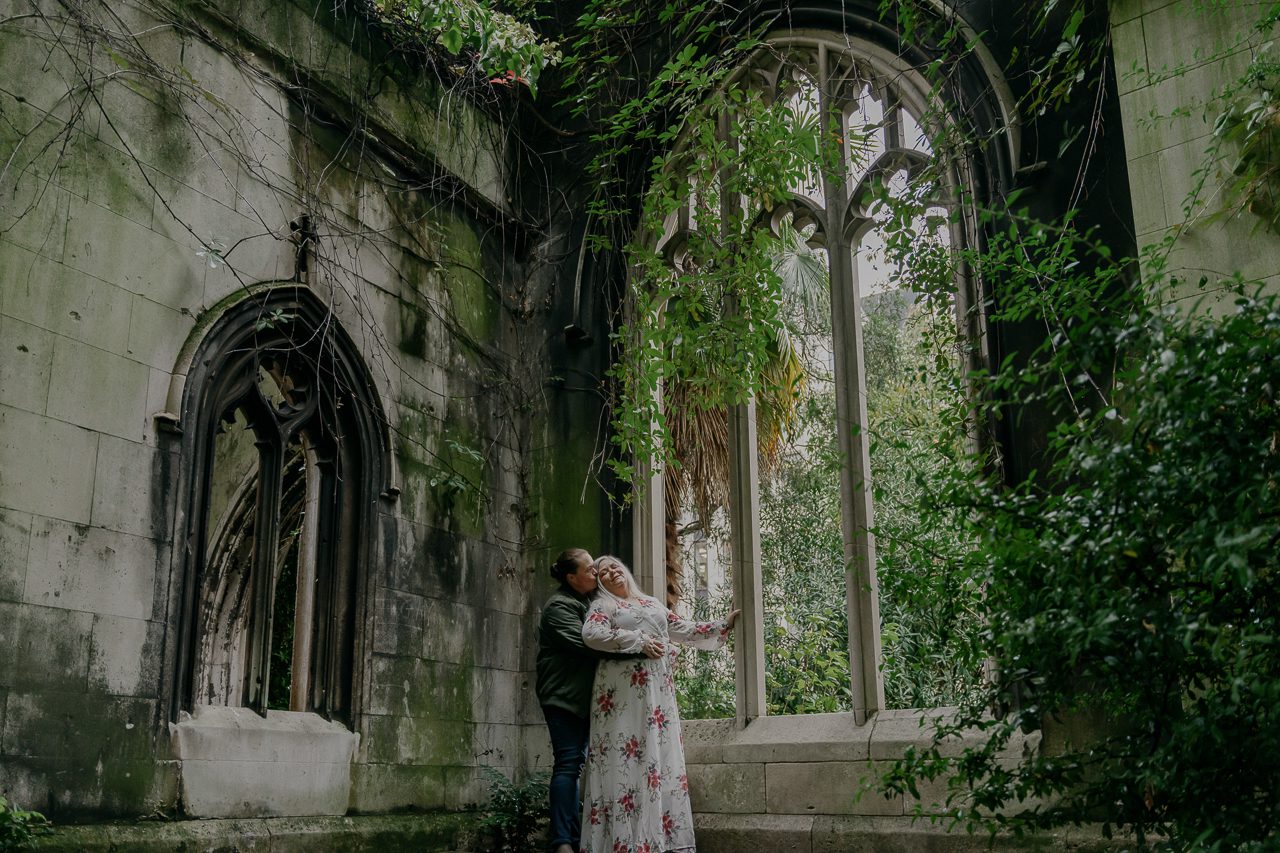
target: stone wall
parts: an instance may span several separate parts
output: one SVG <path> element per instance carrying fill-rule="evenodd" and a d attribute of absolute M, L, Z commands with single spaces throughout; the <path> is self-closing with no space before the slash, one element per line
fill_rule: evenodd
<path fill-rule="evenodd" d="M 546 317 L 529 308 L 522 244 L 532 239 L 513 204 L 508 100 L 472 98 L 367 38 L 355 19 L 327 16 L 332 4 L 229 0 L 168 6 L 134 3 L 36 4 L 36 14 L 0 16 L 0 649 L 0 794 L 63 819 L 174 811 L 180 781 L 168 732 L 179 557 L 176 507 L 183 460 L 172 422 L 184 393 L 184 363 L 212 323 L 255 288 L 301 277 L 289 222 L 308 212 L 318 233 L 304 279 L 362 351 L 386 415 L 394 471 L 379 509 L 367 661 L 349 806 L 355 811 L 456 807 L 483 796 L 482 764 L 513 772 L 548 752 L 530 681 L 532 625 L 547 583 L 532 571 L 550 559 L 527 543 L 600 534 L 600 514 L 577 498 L 589 455 L 557 453 L 566 440 L 541 396 L 548 371 Z"/>
<path fill-rule="evenodd" d="M 849 713 L 758 718 L 739 731 L 731 720 L 685 721 L 684 730 L 690 787 L 701 852 L 732 853 L 762 849 L 802 853 L 838 853 L 850 850 L 900 851 L 1062 850 L 1101 851 L 1113 849 L 1094 826 L 1028 838 L 974 836 L 953 828 L 946 818 L 947 780 L 920 783 L 917 796 L 884 796 L 876 789 L 887 764 L 910 748 L 929 747 L 935 719 L 947 710 L 881 710 L 860 727 Z M 1038 735 L 1011 743 L 1000 759 L 1013 766 L 1025 750 L 1037 748 Z M 942 750 L 943 755 L 958 755 L 963 747 L 976 743 L 957 739 Z"/>
<path fill-rule="evenodd" d="M 1212 215 L 1235 207 L 1237 201 L 1223 191 L 1228 172 L 1235 166 L 1235 152 L 1229 144 L 1215 154 L 1214 124 L 1233 98 L 1251 99 L 1248 87 L 1240 88 L 1241 77 L 1271 37 L 1254 29 L 1268 6 L 1258 3 L 1197 4 L 1178 0 L 1117 0 L 1110 5 L 1112 47 L 1119 93 L 1138 245 L 1167 255 L 1167 271 L 1179 280 L 1174 296 L 1195 299 L 1207 291 L 1216 291 L 1219 280 L 1237 274 L 1275 286 L 1280 265 L 1280 239 L 1249 211 L 1237 210 L 1227 217 Z"/>

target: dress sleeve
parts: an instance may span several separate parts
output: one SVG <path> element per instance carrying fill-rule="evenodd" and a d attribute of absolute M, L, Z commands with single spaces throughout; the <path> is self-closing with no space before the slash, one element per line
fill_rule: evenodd
<path fill-rule="evenodd" d="M 617 606 L 598 599 L 593 601 L 588 611 L 582 627 L 582 639 L 589 648 L 604 652 L 627 653 L 637 653 L 643 650 L 644 636 L 640 631 L 616 628 L 613 623 L 613 616 Z"/>
<path fill-rule="evenodd" d="M 668 610 L 667 615 L 668 631 L 671 641 L 706 651 L 720 649 L 728 639 L 729 631 L 724 620 L 704 622 L 697 622 L 685 619 Z"/>

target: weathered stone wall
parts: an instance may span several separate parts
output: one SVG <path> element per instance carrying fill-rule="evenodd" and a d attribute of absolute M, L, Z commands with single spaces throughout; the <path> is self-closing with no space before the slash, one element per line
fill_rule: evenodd
<path fill-rule="evenodd" d="M 887 764 L 910 748 L 923 749 L 932 744 L 933 721 L 947 709 L 880 711 L 860 727 L 849 713 L 759 718 L 738 731 L 731 720 L 686 721 L 683 728 L 699 850 L 708 853 L 738 853 L 762 849 L 804 853 L 837 853 L 850 850 L 953 851 L 957 853 L 995 849 L 1014 851 L 1064 850 L 1101 851 L 1116 849 L 1102 838 L 1096 826 L 1026 838 L 990 837 L 952 829 L 945 819 L 948 790 L 946 779 L 920 783 L 917 796 L 882 796 L 877 787 Z M 1038 735 L 1009 744 L 1000 759 L 1010 766 L 1019 761 L 1025 747 L 1035 749 Z M 943 754 L 954 755 L 976 742 L 957 739 L 943 747 Z"/>
<path fill-rule="evenodd" d="M 1252 99 L 1247 87 L 1240 87 L 1241 78 L 1270 36 L 1254 29 L 1267 5 L 1252 2 L 1208 4 L 1163 0 L 1116 0 L 1110 4 L 1112 47 L 1120 98 L 1135 229 L 1140 247 L 1157 248 L 1168 238 L 1167 271 L 1179 280 L 1173 295 L 1194 298 L 1202 295 L 1201 280 L 1213 291 L 1220 280 L 1238 274 L 1276 286 L 1280 264 L 1280 238 L 1266 229 L 1258 217 L 1238 207 L 1238 200 L 1223 191 L 1227 173 L 1235 164 L 1235 152 L 1229 143 L 1215 155 L 1214 124 L 1233 98 Z M 1230 216 L 1213 215 L 1236 209 Z"/>
<path fill-rule="evenodd" d="M 318 236 L 305 279 L 362 351 L 387 417 L 394 469 L 376 533 L 371 630 L 350 805 L 356 811 L 459 806 L 482 796 L 481 764 L 511 771 L 548 753 L 530 681 L 535 611 L 547 587 L 538 569 L 565 537 L 600 535 L 600 510 L 577 500 L 590 454 L 564 454 L 564 417 L 546 415 L 547 320 L 526 291 L 522 244 L 532 239 L 512 204 L 507 108 L 498 97 L 486 108 L 372 43 L 354 19 L 325 17 L 331 4 L 226 0 L 181 5 L 182 14 L 148 3 L 48 3 L 0 8 L 0 650 L 0 793 L 59 818 L 172 811 L 179 788 L 167 730 L 179 554 L 175 525 L 182 445 L 157 414 L 179 412 L 186 359 L 217 316 L 262 283 L 293 279 L 298 271 L 289 222 L 310 212 Z"/>

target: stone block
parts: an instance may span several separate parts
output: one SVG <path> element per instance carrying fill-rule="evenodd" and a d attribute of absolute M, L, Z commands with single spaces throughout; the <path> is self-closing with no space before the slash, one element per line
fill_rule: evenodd
<path fill-rule="evenodd" d="M 445 784 L 445 809 L 463 809 L 485 803 L 489 801 L 490 778 L 485 771 L 489 769 L 473 766 L 447 766 L 443 768 Z M 511 778 L 517 773 L 514 768 L 497 766 L 490 768 Z"/>
<path fill-rule="evenodd" d="M 1162 154 L 1152 154 L 1130 160 L 1128 166 L 1135 231 L 1141 241 L 1156 241 L 1162 237 L 1169 223 L 1169 213 L 1178 211 L 1178 206 L 1168 207 L 1163 189 L 1163 178 L 1160 162 Z"/>
<path fill-rule="evenodd" d="M 486 642 L 486 638 L 479 635 L 482 620 L 479 611 L 472 607 L 441 599 L 426 598 L 424 611 L 425 621 L 422 628 L 424 641 L 422 654 L 426 659 L 456 663 L 477 663 L 476 644 Z"/>
<path fill-rule="evenodd" d="M 380 654 L 420 657 L 423 651 L 427 600 L 424 596 L 381 587 L 376 594 L 375 603 L 373 651 Z"/>
<path fill-rule="evenodd" d="M 33 519 L 28 576 L 23 599 L 28 603 L 138 619 L 151 619 L 156 596 L 157 545 L 151 540 L 127 534 L 45 518 Z"/>
<path fill-rule="evenodd" d="M 234 171 L 238 165 L 233 161 L 218 165 L 208 165 L 203 171 L 213 175 L 183 175 L 180 179 L 153 172 L 157 185 L 169 189 L 161 192 L 163 203 L 157 198 L 154 225 L 155 231 L 179 245 L 218 248 L 219 258 L 211 266 L 208 257 L 201 260 L 205 265 L 203 301 L 205 305 L 211 305 L 253 283 L 291 278 L 294 272 L 295 248 L 290 241 L 289 221 L 297 216 L 296 212 L 252 219 L 236 211 L 234 198 L 222 198 L 203 192 L 190 184 L 208 185 L 217 182 L 222 170 Z M 230 181 L 233 175 L 227 174 L 224 179 Z"/>
<path fill-rule="evenodd" d="M 1148 66 L 1142 18 L 1134 18 L 1123 22 L 1113 22 L 1110 29 L 1111 34 L 1112 54 L 1115 65 L 1119 95 L 1123 95 L 1147 83 Z"/>
<path fill-rule="evenodd" d="M 1273 274 L 1280 259 L 1280 242 L 1268 238 L 1265 231 L 1260 231 L 1261 223 L 1252 214 L 1242 211 L 1237 217 L 1217 221 L 1207 226 L 1193 227 L 1182 232 L 1168 259 L 1168 273 L 1181 279 L 1177 297 L 1188 300 L 1188 309 L 1203 299 L 1202 307 L 1206 310 L 1214 308 L 1230 310 L 1233 297 L 1211 291 L 1206 293 L 1199 285 L 1200 279 L 1205 278 L 1210 289 L 1216 288 L 1220 280 L 1228 279 L 1238 273 L 1248 280 L 1264 279 Z"/>
<path fill-rule="evenodd" d="M 270 222 L 271 232 L 266 226 L 246 220 L 240 221 L 238 230 L 231 230 L 225 227 L 220 232 L 229 247 L 234 246 L 227 256 L 227 262 L 205 272 L 204 300 L 206 305 L 212 305 L 226 298 L 243 292 L 246 285 L 269 281 L 287 281 L 294 275 L 296 260 L 296 248 L 288 239 L 288 218 L 278 223 Z"/>
<path fill-rule="evenodd" d="M 681 720 L 686 762 L 690 764 L 715 763 L 723 763 L 725 752 L 724 748 L 725 743 L 732 740 L 738 731 L 735 721 L 731 719 L 714 719 L 710 720 Z"/>
<path fill-rule="evenodd" d="M 0 313 L 110 352 L 122 353 L 126 350 L 132 297 L 127 291 L 65 266 L 61 262 L 37 255 L 0 238 L 0 280 L 5 284 L 0 289 Z"/>
<path fill-rule="evenodd" d="M 143 177 L 141 165 L 131 156 L 117 147 L 108 145 L 89 133 L 77 133 L 71 138 L 61 165 L 55 176 L 58 185 L 73 194 L 134 222 L 144 228 L 151 228 L 155 192 Z"/>
<path fill-rule="evenodd" d="M 934 723 L 952 714 L 951 709 L 938 708 L 923 710 L 916 709 L 880 711 L 871 719 L 870 759 L 875 760 L 890 760 L 901 756 L 908 747 L 924 748 L 933 744 Z M 952 738 L 941 745 L 941 754 L 948 756 L 959 755 L 964 748 L 975 743 L 972 739 Z"/>
<path fill-rule="evenodd" d="M 879 776 L 876 767 L 868 761 L 853 762 L 797 763 L 773 763 L 765 767 L 767 809 L 770 814 L 815 814 L 900 815 L 904 813 L 903 799 L 899 796 L 887 798 L 875 791 Z"/>
<path fill-rule="evenodd" d="M 1142 18 L 1145 35 L 1146 53 L 1152 70 L 1166 75 L 1176 73 L 1180 70 L 1199 68 L 1205 65 L 1216 66 L 1224 56 L 1240 52 L 1258 44 L 1263 40 L 1253 27 L 1266 11 L 1256 3 L 1196 4 L 1174 3 L 1147 12 Z M 1217 86 L 1228 82 L 1233 78 L 1220 75 Z"/>
<path fill-rule="evenodd" d="M 7 43 L 4 51 L 0 52 L 0 79 L 5 80 L 6 112 L 7 118 L 14 98 L 19 96 L 25 109 L 42 117 L 56 110 L 55 118 L 62 120 L 70 115 L 72 105 L 66 95 L 74 84 L 74 69 L 70 67 L 60 51 L 50 51 L 47 41 L 48 35 L 47 22 L 36 16 L 27 17 L 15 15 L 11 12 L 6 15 L 5 35 Z M 33 61 L 33 56 L 40 56 L 45 62 Z M 18 126 L 24 130 L 30 125 L 23 123 Z"/>
<path fill-rule="evenodd" d="M 357 217 L 361 227 L 372 237 L 393 241 L 416 258 L 430 262 L 438 258 L 441 233 L 438 223 L 438 218 L 429 201 L 420 190 L 397 187 L 381 184 L 366 184 L 361 187 L 358 197 Z"/>
<path fill-rule="evenodd" d="M 371 715 L 367 716 L 368 738 L 364 755 L 370 763 L 451 765 L 472 765 L 476 759 L 475 726 L 472 722 L 426 718 Z"/>
<path fill-rule="evenodd" d="M 0 506 L 82 523 L 89 522 L 92 502 L 92 473 L 96 465 L 97 436 L 87 430 L 43 416 L 0 405 Z"/>
<path fill-rule="evenodd" d="M 488 765 L 516 766 L 520 756 L 520 727 L 516 725 L 479 723 L 475 727 L 475 760 L 479 763 Z"/>
<path fill-rule="evenodd" d="M 702 853 L 743 853 L 747 851 L 769 851 L 773 853 L 812 853 L 811 835 L 815 817 L 795 815 L 736 815 L 695 813 L 694 820 L 698 851 Z M 860 850 L 865 848 L 844 848 L 848 850 Z"/>
<path fill-rule="evenodd" d="M 472 683 L 473 668 L 469 666 L 424 660 L 414 657 L 395 657 L 375 655 L 373 663 L 373 680 L 369 710 L 373 714 L 431 718 L 459 721 L 471 720 L 474 705 Z"/>
<path fill-rule="evenodd" d="M 154 368 L 169 371 L 173 369 L 178 356 L 195 324 L 193 315 L 187 309 L 175 310 L 141 296 L 135 296 L 133 301 L 126 354 L 129 358 Z"/>
<path fill-rule="evenodd" d="M 536 722 L 521 722 L 521 757 L 520 766 L 527 768 L 530 772 L 539 771 L 550 772 L 554 763 L 554 758 L 545 719 L 539 706 Z"/>
<path fill-rule="evenodd" d="M 476 667 L 469 670 L 472 685 L 470 719 L 482 722 L 513 724 L 519 722 L 519 707 L 531 676 L 526 672 L 515 672 Z"/>
<path fill-rule="evenodd" d="M 3 752 L 9 756 L 44 757 L 76 762 L 84 769 L 93 768 L 97 762 L 148 762 L 153 759 L 151 734 L 157 705 L 151 700 L 117 698 L 81 692 L 21 692 L 10 690 L 3 736 Z"/>
<path fill-rule="evenodd" d="M 269 711 L 265 718 L 246 708 L 199 707 L 193 715 L 171 726 L 174 751 L 182 765 L 182 797 L 186 814 L 202 817 L 245 817 L 287 815 L 338 815 L 346 813 L 350 792 L 350 768 L 359 738 L 339 724 L 309 713 Z"/>
<path fill-rule="evenodd" d="M 69 215 L 75 197 L 54 184 L 50 173 L 59 165 L 55 163 L 34 163 L 25 169 L 19 168 L 10 173 L 13 177 L 6 180 L 3 187 L 5 203 L 0 209 L 0 232 L 8 242 L 50 259 L 60 259 L 64 251 Z"/>
<path fill-rule="evenodd" d="M 225 137 L 225 132 L 209 133 L 209 128 L 200 126 L 200 111 L 187 109 L 184 100 L 142 81 L 140 86 L 104 86 L 99 94 L 105 120 L 99 125 L 97 134 L 101 142 L 133 158 L 137 168 L 146 167 L 173 176 L 191 176 L 190 184 L 232 206 L 234 202 L 235 172 L 228 179 L 201 181 L 196 178 L 209 170 L 210 149 L 217 149 Z M 192 40 L 182 47 L 184 51 L 214 50 L 200 41 Z M 157 186 L 161 195 L 169 188 Z"/>
<path fill-rule="evenodd" d="M 96 349 L 67 338 L 59 338 L 55 343 L 52 364 L 52 375 L 57 379 L 51 384 L 46 411 L 49 416 L 92 430 L 136 441 L 142 441 L 147 415 L 146 406 L 149 375 L 148 368 L 136 361 Z"/>
<path fill-rule="evenodd" d="M 93 485 L 92 526 L 165 542 L 171 535 L 173 494 L 176 487 L 176 472 L 169 470 L 162 464 L 166 459 L 165 452 L 147 445 L 105 435 L 100 437 Z"/>
<path fill-rule="evenodd" d="M 278 194 L 271 189 L 292 189 L 301 164 L 293 145 L 294 136 L 288 120 L 290 106 L 286 96 L 280 89 L 265 82 L 250 80 L 251 92 L 242 102 L 236 104 L 239 139 L 234 143 L 239 150 L 241 162 L 241 175 L 236 202 L 237 210 L 252 219 L 264 221 L 287 221 L 299 211 L 293 210 L 294 200 L 286 210 L 276 201 Z"/>
<path fill-rule="evenodd" d="M 443 808 L 445 800 L 444 768 L 438 766 L 387 764 L 355 764 L 352 769 L 352 790 L 350 808 L 357 812 L 383 812 L 407 809 L 426 809 Z"/>
<path fill-rule="evenodd" d="M 120 696 L 156 698 L 161 680 L 161 656 L 165 627 L 163 623 L 96 614 L 93 619 L 88 675 L 89 688 Z"/>
<path fill-rule="evenodd" d="M 71 206 L 66 249 L 62 260 L 66 266 L 110 283 L 132 294 L 138 294 L 175 309 L 185 309 L 197 313 L 203 298 L 203 284 L 207 263 L 195 254 L 201 247 L 197 239 L 188 234 L 184 240 L 176 242 L 88 201 L 76 201 Z M 127 345 L 128 326 L 126 322 L 122 331 Z M 123 354 L 125 346 L 111 350 Z"/>
<path fill-rule="evenodd" d="M 537 585 L 539 597 L 543 592 L 541 583 L 545 575 L 545 569 L 531 571 L 524 567 L 526 560 L 519 552 L 496 547 L 486 541 L 468 540 L 465 546 L 468 553 L 468 564 L 472 567 L 473 575 L 485 579 L 485 603 L 492 610 L 514 615 L 521 618 L 530 611 L 531 586 Z M 510 512 L 523 513 L 524 502 L 494 495 L 495 505 L 500 501 L 507 506 L 494 508 L 509 516 Z M 518 532 L 511 541 L 520 541 Z"/>
<path fill-rule="evenodd" d="M 4 404 L 38 414 L 44 414 L 49 390 L 51 368 L 55 336 L 46 330 L 7 316 L 0 316 L 0 399 Z"/>
<path fill-rule="evenodd" d="M 117 826 L 111 828 L 112 849 L 160 853 L 173 850 L 214 851 L 234 850 L 238 853 L 266 853 L 277 849 L 269 823 L 265 820 L 241 819 L 223 820 L 186 820 L 169 824 L 161 824 L 157 827 Z"/>
<path fill-rule="evenodd" d="M 465 545 L 456 535 L 436 527 L 403 519 L 396 522 L 400 535 L 395 554 L 388 568 L 387 585 L 396 590 L 439 599 L 455 599 L 461 596 L 464 588 L 471 579 Z"/>
<path fill-rule="evenodd" d="M 371 686 L 367 709 L 370 714 L 387 715 L 414 716 L 420 708 L 425 708 L 431 700 L 431 691 L 424 674 L 425 664 L 418 658 L 380 654 L 374 654 L 371 660 Z"/>
<path fill-rule="evenodd" d="M 765 769 L 763 764 L 724 764 L 689 765 L 687 769 L 690 795 L 693 809 L 696 813 L 730 813 L 763 814 L 766 810 L 765 787 Z M 821 775 L 821 770 L 815 770 L 816 774 Z"/>
<path fill-rule="evenodd" d="M 5 649 L 5 654 L 0 655 L 0 685 L 18 688 L 40 687 L 45 689 L 82 690 L 86 687 L 92 619 L 90 614 L 9 602 L 0 602 L 0 648 Z"/>
<path fill-rule="evenodd" d="M 491 610 L 480 610 L 479 615 L 479 635 L 475 661 L 477 665 L 515 672 L 521 669 L 519 653 L 531 636 L 525 619 L 514 614 Z"/>
<path fill-rule="evenodd" d="M 770 763 L 780 761 L 854 761 L 867 759 L 872 726 L 858 726 L 852 714 L 835 713 L 769 717 L 762 717 L 752 721 L 743 729 L 737 730 L 732 721 L 687 721 L 684 725 L 687 753 L 691 762 L 727 762 Z"/>
<path fill-rule="evenodd" d="M 30 515 L 25 513 L 0 509 L 0 601 L 21 602 L 24 589 L 28 562 L 31 523 L 32 519 Z"/>

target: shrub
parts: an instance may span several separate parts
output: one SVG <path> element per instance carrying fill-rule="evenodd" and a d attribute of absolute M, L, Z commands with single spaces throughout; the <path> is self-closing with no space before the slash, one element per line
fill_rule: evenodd
<path fill-rule="evenodd" d="M 516 783 L 494 768 L 483 767 L 488 782 L 490 797 L 481 825 L 494 833 L 495 850 L 522 853 L 538 849 L 549 820 L 548 774 L 544 772 L 531 774 L 522 782 Z"/>

